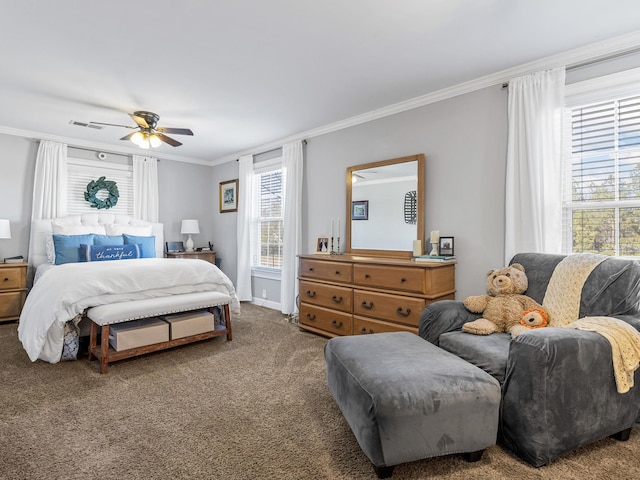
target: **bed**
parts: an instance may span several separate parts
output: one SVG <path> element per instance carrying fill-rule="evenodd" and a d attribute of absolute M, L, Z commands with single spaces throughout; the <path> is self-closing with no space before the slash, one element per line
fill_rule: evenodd
<path fill-rule="evenodd" d="M 169 259 L 163 258 L 163 224 L 143 221 L 126 215 L 99 212 L 33 221 L 29 262 L 34 274 L 34 281 L 22 311 L 17 333 L 31 361 L 42 360 L 53 364 L 70 357 L 64 350 L 71 337 L 89 335 L 92 323 L 86 317 L 86 313 L 97 307 L 107 308 L 106 317 L 101 313 L 95 318 L 101 318 L 104 324 L 127 321 L 132 319 L 211 306 L 194 303 L 193 298 L 207 298 L 207 292 L 217 292 L 226 298 L 231 312 L 240 313 L 240 305 L 233 285 L 229 278 L 214 265 L 203 260 Z"/>

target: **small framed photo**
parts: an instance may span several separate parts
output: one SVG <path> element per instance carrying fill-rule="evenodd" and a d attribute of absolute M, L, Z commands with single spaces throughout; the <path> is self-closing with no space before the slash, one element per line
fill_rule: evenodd
<path fill-rule="evenodd" d="M 323 235 L 316 238 L 315 254 L 330 254 L 330 245 L 329 243 L 330 239 L 328 235 L 326 236 Z"/>
<path fill-rule="evenodd" d="M 454 237 L 445 237 L 441 236 L 439 240 L 439 255 L 444 256 L 454 256 Z"/>
<path fill-rule="evenodd" d="M 369 200 L 364 200 L 362 201 L 352 201 L 351 214 L 351 220 L 368 220 L 368 206 Z"/>
<path fill-rule="evenodd" d="M 219 203 L 220 213 L 231 212 L 236 212 L 238 205 L 238 179 L 221 182 L 219 185 Z"/>

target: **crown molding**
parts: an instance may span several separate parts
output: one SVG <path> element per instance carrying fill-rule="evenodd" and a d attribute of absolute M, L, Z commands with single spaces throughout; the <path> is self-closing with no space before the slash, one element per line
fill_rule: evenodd
<path fill-rule="evenodd" d="M 159 159 L 171 160 L 180 162 L 211 166 L 211 162 L 195 158 L 169 154 L 164 154 L 155 150 L 144 150 L 135 147 L 119 146 L 55 135 L 3 126 L 0 126 L 0 133 L 25 138 L 36 141 L 44 140 L 48 140 L 67 144 L 71 148 L 79 148 L 112 153 L 131 155 L 138 155 L 154 153 L 153 156 Z"/>
<path fill-rule="evenodd" d="M 378 109 L 274 141 L 259 146 L 217 159 L 210 163 L 212 166 L 222 164 L 236 159 L 244 155 L 256 154 L 280 147 L 284 144 L 311 138 L 351 127 L 388 116 L 393 115 L 492 86 L 501 85 L 516 77 L 552 68 L 577 66 L 586 62 L 596 62 L 616 55 L 620 55 L 637 50 L 640 46 L 640 30 L 628 34 L 601 41 L 517 66 L 450 87 Z"/>

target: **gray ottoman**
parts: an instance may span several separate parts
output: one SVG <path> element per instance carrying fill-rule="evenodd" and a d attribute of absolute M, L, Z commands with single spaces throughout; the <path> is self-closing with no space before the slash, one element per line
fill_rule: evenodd
<path fill-rule="evenodd" d="M 357 336 L 337 337 L 329 340 L 325 347 L 325 355 L 328 387 L 363 451 L 371 461 L 379 478 L 391 477 L 394 465 L 431 457 L 463 452 L 470 461 L 480 460 L 483 449 L 496 443 L 501 392 L 498 381 L 484 371 L 407 331 Z"/>

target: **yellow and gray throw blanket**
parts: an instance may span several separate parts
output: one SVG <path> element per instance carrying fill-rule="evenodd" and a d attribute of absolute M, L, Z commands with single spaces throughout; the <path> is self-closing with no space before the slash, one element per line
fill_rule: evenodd
<path fill-rule="evenodd" d="M 626 393 L 634 385 L 634 373 L 640 364 L 640 332 L 624 321 L 611 317 L 585 317 L 578 320 L 582 289 L 591 272 L 608 256 L 591 254 L 576 254 L 565 257 L 555 268 L 544 297 L 543 306 L 549 313 L 550 320 L 549 325 L 553 327 L 564 327 L 592 331 L 598 333 L 607 339 L 611 345 L 614 374 L 618 393 Z"/>

